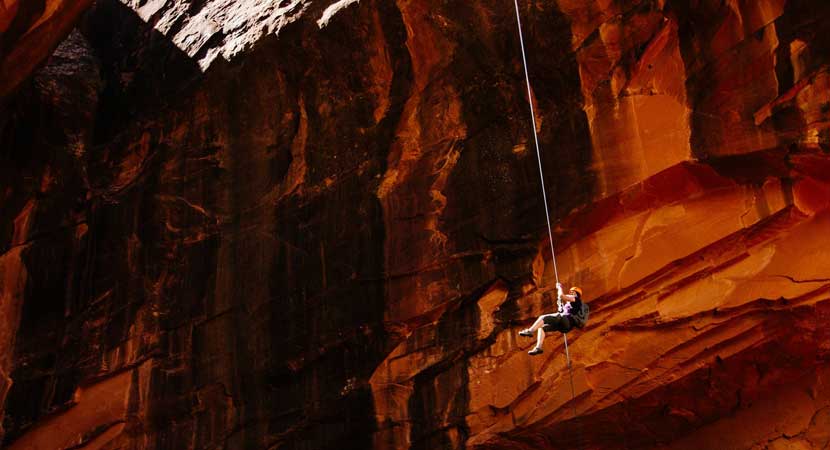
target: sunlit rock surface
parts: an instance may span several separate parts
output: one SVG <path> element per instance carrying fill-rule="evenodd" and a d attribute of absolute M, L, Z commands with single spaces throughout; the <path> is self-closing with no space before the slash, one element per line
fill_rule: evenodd
<path fill-rule="evenodd" d="M 560 335 L 550 335 L 542 356 L 528 357 L 532 342 L 516 332 L 555 307 L 554 281 L 513 8 L 511 2 L 355 1 L 98 1 L 43 68 L 6 101 L 0 122 L 0 371 L 4 445 L 11 449 L 345 449 L 825 449 L 830 441 L 830 79 L 830 4 L 820 1 L 546 1 L 521 4 L 560 279 L 583 288 L 592 309 L 590 326 L 568 334 L 572 379 Z"/>

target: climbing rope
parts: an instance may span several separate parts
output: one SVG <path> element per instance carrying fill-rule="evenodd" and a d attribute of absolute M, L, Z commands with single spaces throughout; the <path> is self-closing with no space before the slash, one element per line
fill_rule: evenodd
<path fill-rule="evenodd" d="M 566 354 L 567 363 L 570 377 L 570 385 L 572 393 L 572 413 L 574 418 L 576 417 L 575 400 L 575 392 L 572 373 L 571 365 L 571 361 L 569 355 L 568 343 L 567 338 L 567 333 L 562 333 L 563 335 L 564 343 Z"/>
<path fill-rule="evenodd" d="M 514 3 L 521 49 L 523 66 L 527 89 L 527 95 L 530 108 L 531 121 L 537 159 L 539 170 L 545 214 L 556 283 L 559 284 L 559 279 L 553 240 L 551 224 L 543 172 L 540 149 L 535 118 L 535 113 L 533 105 L 532 92 L 528 71 L 527 61 L 523 37 L 518 0 L 514 0 Z M 576 418 L 575 395 L 571 362 L 570 358 L 566 333 L 562 333 L 564 341 L 572 395 L 572 412 L 574 419 Z M 561 308 L 561 301 L 557 295 L 557 303 Z"/>
<path fill-rule="evenodd" d="M 540 178 L 548 233 L 556 282 L 559 283 L 558 271 L 555 254 L 550 217 L 545 186 L 544 177 L 541 160 L 541 156 L 534 111 L 532 96 L 532 91 L 529 77 L 520 16 L 518 0 L 514 0 L 522 58 L 527 88 L 528 101 L 530 109 L 531 120 Z"/>

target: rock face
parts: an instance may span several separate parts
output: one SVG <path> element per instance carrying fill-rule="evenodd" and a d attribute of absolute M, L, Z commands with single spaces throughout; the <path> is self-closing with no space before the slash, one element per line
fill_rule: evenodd
<path fill-rule="evenodd" d="M 74 27 L 77 17 L 92 4 L 92 0 L 1 0 L 0 5 L 0 97 L 6 96 L 31 74 L 32 70 L 43 62 Z"/>
<path fill-rule="evenodd" d="M 558 0 L 522 4 L 523 19 L 560 279 L 583 288 L 593 312 L 588 327 L 569 333 L 570 373 L 561 336 L 551 334 L 540 357 L 527 356 L 531 343 L 516 332 L 555 307 L 554 280 L 512 6 L 503 2 L 371 1 L 99 1 L 41 70 L 5 101 L 0 126 L 0 400 L 4 407 L 4 445 L 11 449 L 266 449 L 640 449 L 824 449 L 830 441 L 830 98 L 830 4 L 817 0 L 696 1 L 692 2 Z"/>

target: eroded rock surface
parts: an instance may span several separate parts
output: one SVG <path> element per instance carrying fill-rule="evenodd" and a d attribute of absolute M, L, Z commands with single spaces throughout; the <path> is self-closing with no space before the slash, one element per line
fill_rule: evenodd
<path fill-rule="evenodd" d="M 0 4 L 0 99 L 7 95 L 29 76 L 34 69 L 44 61 L 73 28 L 79 15 L 88 8 L 93 0 L 3 0 Z"/>
<path fill-rule="evenodd" d="M 551 335 L 541 356 L 528 357 L 531 342 L 516 335 L 539 314 L 554 309 L 554 282 L 512 5 L 494 1 L 183 2 L 99 0 L 75 32 L 9 102 L 0 122 L 0 403 L 5 397 L 4 442 L 9 448 L 552 449 L 826 448 L 830 439 L 830 150 L 828 146 L 830 3 L 803 0 L 666 2 L 563 0 L 522 5 L 560 278 L 583 287 L 593 311 L 590 325 L 569 334 L 574 400 L 562 339 Z"/>

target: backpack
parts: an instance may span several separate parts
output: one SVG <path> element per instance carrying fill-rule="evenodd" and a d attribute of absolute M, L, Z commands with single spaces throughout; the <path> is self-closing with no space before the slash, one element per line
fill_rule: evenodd
<path fill-rule="evenodd" d="M 580 328 L 584 328 L 587 323 L 589 317 L 590 309 L 588 304 L 580 301 L 582 307 L 578 310 L 573 312 L 571 315 L 572 318 L 576 327 Z"/>

